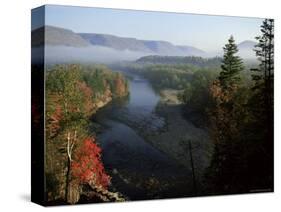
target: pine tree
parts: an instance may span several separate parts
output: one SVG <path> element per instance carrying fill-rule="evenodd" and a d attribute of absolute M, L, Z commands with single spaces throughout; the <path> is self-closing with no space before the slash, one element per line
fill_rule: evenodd
<path fill-rule="evenodd" d="M 240 81 L 240 72 L 244 69 L 242 59 L 238 56 L 236 56 L 238 49 L 232 36 L 228 39 L 228 43 L 224 47 L 224 55 L 221 67 L 221 71 L 217 80 L 215 80 L 210 88 L 210 93 L 213 99 L 214 105 L 210 112 L 211 134 L 211 138 L 214 143 L 214 151 L 209 171 L 209 183 L 211 186 L 211 190 L 222 192 L 227 192 L 244 191 L 243 186 L 236 184 L 237 180 L 237 173 L 239 172 L 241 165 L 241 160 L 239 155 L 240 151 L 238 150 L 240 145 L 239 135 L 239 131 L 241 107 L 240 102 L 236 100 L 239 95 L 239 89 L 241 88 Z"/>
<path fill-rule="evenodd" d="M 253 86 L 250 91 L 251 96 L 247 103 L 249 117 L 249 121 L 245 127 L 245 139 L 248 144 L 250 150 L 247 155 L 248 167 L 246 175 L 250 176 L 249 178 L 249 182 L 253 183 L 252 186 L 269 189 L 273 188 L 273 160 L 274 156 L 273 147 L 273 90 L 274 64 L 274 21 L 271 19 L 265 19 L 261 26 L 261 35 L 256 37 L 258 43 L 255 47 L 256 56 L 260 62 L 259 66 L 255 69 L 251 69 L 252 72 Z"/>
<path fill-rule="evenodd" d="M 239 73 L 244 69 L 242 59 L 238 56 L 236 54 L 238 51 L 237 44 L 236 46 L 235 41 L 232 35 L 231 35 L 229 39 L 227 44 L 223 47 L 224 53 L 223 59 L 221 67 L 222 71 L 220 72 L 219 79 L 221 86 L 226 89 L 231 87 L 237 83 L 240 80 Z"/>
<path fill-rule="evenodd" d="M 252 117 L 259 117 L 255 119 L 253 125 L 258 133 L 259 131 L 260 144 L 260 148 L 264 154 L 265 152 L 267 156 L 263 156 L 264 166 L 265 173 L 268 180 L 269 186 L 272 182 L 273 176 L 273 129 L 273 115 L 274 111 L 273 104 L 274 62 L 274 19 L 265 19 L 261 26 L 261 35 L 256 37 L 258 44 L 256 45 L 254 50 L 260 62 L 259 67 L 251 70 L 253 71 L 252 77 L 254 82 L 253 91 L 253 95 L 250 104 L 252 108 Z"/>
<path fill-rule="evenodd" d="M 263 106 L 266 111 L 266 115 L 269 122 L 273 122 L 273 82 L 274 60 L 274 19 L 265 19 L 261 25 L 261 29 L 262 35 L 256 37 L 258 43 L 255 47 L 256 56 L 260 62 L 259 68 L 251 70 L 255 73 L 251 76 L 255 82 L 255 86 L 252 88 L 256 91 L 257 95 L 260 94 L 260 98 L 264 105 Z M 272 123 L 267 123 L 270 124 Z"/>

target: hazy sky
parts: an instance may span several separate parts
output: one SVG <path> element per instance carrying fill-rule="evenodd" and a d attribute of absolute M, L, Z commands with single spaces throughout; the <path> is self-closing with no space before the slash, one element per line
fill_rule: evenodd
<path fill-rule="evenodd" d="M 261 18 L 245 18 L 237 17 L 215 16 L 187 14 L 137 11 L 93 8 L 82 7 L 56 6 L 48 5 L 46 8 L 46 17 L 45 24 L 71 29 L 75 32 L 86 32 L 110 34 L 126 37 L 132 37 L 147 40 L 163 40 L 171 42 L 178 45 L 191 45 L 207 51 L 215 51 L 222 48 L 229 36 L 233 35 L 237 43 L 246 40 L 253 40 L 260 33 L 259 30 L 262 20 Z"/>

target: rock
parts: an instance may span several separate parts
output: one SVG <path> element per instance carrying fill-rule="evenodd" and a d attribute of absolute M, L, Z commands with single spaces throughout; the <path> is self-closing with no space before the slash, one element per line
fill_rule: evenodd
<path fill-rule="evenodd" d="M 78 202 L 80 198 L 80 187 L 78 183 L 77 182 L 73 182 L 73 181 L 69 183 L 69 187 L 68 192 L 69 190 L 67 197 L 67 202 L 71 204 L 74 204 Z"/>

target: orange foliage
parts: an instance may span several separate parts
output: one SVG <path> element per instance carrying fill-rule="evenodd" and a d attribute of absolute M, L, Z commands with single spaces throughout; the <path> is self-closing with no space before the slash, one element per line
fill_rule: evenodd
<path fill-rule="evenodd" d="M 60 123 L 63 118 L 64 117 L 62 108 L 60 104 L 58 103 L 59 101 L 59 96 L 53 95 L 50 99 L 49 101 L 55 102 L 55 107 L 54 111 L 50 112 L 48 113 L 50 113 L 47 118 L 47 128 L 48 132 L 51 137 L 55 135 L 57 135 L 56 134 L 60 128 Z"/>
<path fill-rule="evenodd" d="M 124 81 L 120 75 L 119 74 L 115 80 L 115 91 L 117 96 L 124 96 L 124 95 L 126 92 L 126 86 Z"/>
<path fill-rule="evenodd" d="M 226 103 L 232 100 L 235 93 L 237 89 L 237 86 L 235 85 L 233 85 L 227 89 L 224 89 L 221 85 L 219 81 L 220 80 L 215 80 L 210 88 L 210 92 L 212 96 L 217 102 L 218 104 L 222 103 Z"/>
<path fill-rule="evenodd" d="M 94 106 L 93 101 L 93 90 L 84 82 L 78 82 L 78 86 L 81 92 L 83 93 L 84 97 L 84 102 L 83 102 L 85 113 L 88 114 L 92 113 L 93 111 Z"/>
<path fill-rule="evenodd" d="M 72 163 L 72 173 L 73 177 L 77 179 L 80 183 L 87 183 L 94 182 L 96 186 L 101 186 L 105 189 L 108 189 L 107 188 L 110 183 L 110 178 L 106 173 L 104 169 L 104 167 L 101 161 L 101 150 L 95 142 L 96 141 L 92 138 L 86 138 L 83 143 L 78 150 L 76 156 L 75 154 L 75 159 Z"/>
<path fill-rule="evenodd" d="M 215 106 L 210 114 L 210 118 L 212 131 L 212 136 L 215 143 L 224 142 L 225 140 L 229 140 L 235 136 L 233 135 L 238 135 L 238 130 L 236 118 L 239 111 L 235 102 L 235 93 L 237 90 L 237 86 L 233 86 L 226 89 L 222 88 L 219 81 L 216 79 L 210 88 L 210 93 L 215 101 Z"/>

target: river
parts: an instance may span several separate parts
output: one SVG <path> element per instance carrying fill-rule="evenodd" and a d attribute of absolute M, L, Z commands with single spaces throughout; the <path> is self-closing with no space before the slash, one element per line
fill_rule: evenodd
<path fill-rule="evenodd" d="M 148 81 L 136 75 L 130 75 L 129 90 L 130 94 L 128 98 L 114 101 L 98 111 L 92 120 L 102 126 L 101 132 L 97 135 L 97 139 L 103 151 L 102 158 L 105 168 L 112 178 L 112 189 L 121 193 L 129 200 L 136 200 L 190 196 L 195 196 L 194 184 L 190 168 L 187 168 L 168 155 L 158 149 L 145 139 L 148 135 L 165 129 L 165 119 L 155 113 L 155 109 L 160 99 L 159 95 L 154 91 Z"/>

